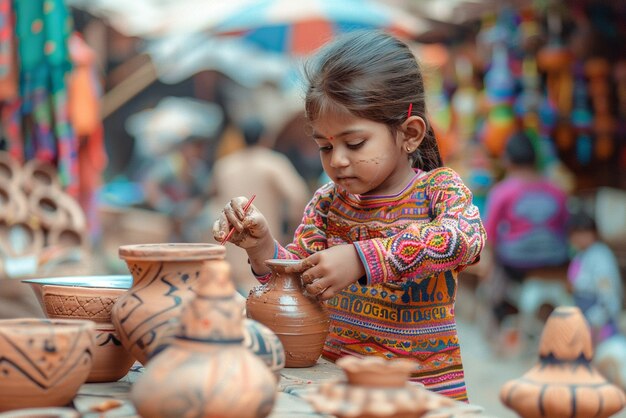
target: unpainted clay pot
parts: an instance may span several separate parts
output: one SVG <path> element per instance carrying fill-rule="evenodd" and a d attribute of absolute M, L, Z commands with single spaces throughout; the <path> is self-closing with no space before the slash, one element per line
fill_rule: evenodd
<path fill-rule="evenodd" d="M 247 316 L 263 324 L 272 330 L 278 337 L 282 343 L 286 354 L 286 366 L 291 368 L 310 367 L 316 364 L 322 352 L 325 340 L 329 331 L 329 314 L 320 302 L 313 297 L 306 295 L 299 274 L 285 272 L 286 267 L 299 263 L 301 260 L 270 259 L 266 261 L 266 265 L 271 269 L 271 278 L 268 283 L 258 286 L 251 290 L 246 302 L 246 308 Z"/>
<path fill-rule="evenodd" d="M 236 291 L 229 277 L 229 265 L 221 260 L 207 265 L 208 274 L 203 274 L 197 286 L 197 295 L 183 308 L 176 336 L 168 347 L 153 357 L 143 373 L 132 386 L 131 399 L 138 413 L 143 417 L 162 418 L 195 417 L 200 418 L 261 418 L 269 415 L 275 402 L 277 381 L 263 361 L 242 344 L 244 339 L 242 303 L 236 296 Z"/>
<path fill-rule="evenodd" d="M 360 358 L 353 356 L 345 356 L 335 362 L 346 373 L 347 381 L 326 381 L 315 392 L 305 394 L 305 399 L 310 402 L 317 412 L 343 418 L 419 418 L 430 412 L 453 408 L 460 412 L 475 412 L 477 408 L 451 399 L 427 390 L 421 385 L 407 381 L 416 366 L 416 362 L 406 359 L 386 359 L 372 356 Z"/>
<path fill-rule="evenodd" d="M 162 243 L 160 244 L 147 244 L 127 245 L 119 247 L 119 257 L 125 260 L 133 277 L 133 285 L 126 293 L 119 297 L 112 308 L 111 317 L 123 345 L 137 360 L 146 365 L 150 357 L 166 347 L 175 335 L 175 325 L 182 308 L 194 295 L 193 289 L 200 278 L 212 274 L 210 266 L 214 263 L 221 263 L 225 256 L 225 247 L 216 244 L 192 243 Z"/>
<path fill-rule="evenodd" d="M 588 325 L 579 308 L 562 306 L 555 309 L 548 319 L 541 336 L 539 351 L 539 362 L 520 378 L 505 383 L 500 392 L 500 398 L 503 404 L 517 412 L 523 418 L 531 418 L 592 417 L 603 418 L 611 416 L 626 406 L 626 396 L 622 390 L 607 381 L 591 364 L 593 349 L 591 336 Z"/>

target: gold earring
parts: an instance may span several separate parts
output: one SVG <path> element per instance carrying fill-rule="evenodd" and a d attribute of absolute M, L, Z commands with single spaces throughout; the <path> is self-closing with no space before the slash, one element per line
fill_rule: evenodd
<path fill-rule="evenodd" d="M 407 146 L 406 149 L 407 153 L 411 154 L 410 153 L 412 152 L 409 146 Z"/>

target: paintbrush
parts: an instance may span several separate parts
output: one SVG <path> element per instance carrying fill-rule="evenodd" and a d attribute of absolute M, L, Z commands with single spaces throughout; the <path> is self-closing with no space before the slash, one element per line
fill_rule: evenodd
<path fill-rule="evenodd" d="M 235 230 L 235 226 L 232 226 L 229 231 L 226 237 L 221 241 L 221 245 L 225 245 L 225 244 L 231 237 Z M 256 196 L 256 194 L 254 194 L 249 200 L 246 204 L 243 209 L 244 215 L 245 215 Z"/>

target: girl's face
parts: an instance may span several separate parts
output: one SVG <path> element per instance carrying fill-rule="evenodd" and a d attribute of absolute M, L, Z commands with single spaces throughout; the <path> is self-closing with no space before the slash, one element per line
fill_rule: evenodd
<path fill-rule="evenodd" d="M 597 239 L 597 235 L 594 231 L 584 230 L 577 230 L 570 232 L 569 236 L 571 245 L 575 250 L 580 251 L 584 250 L 594 244 Z"/>
<path fill-rule="evenodd" d="M 390 195 L 400 192 L 408 183 L 415 173 L 411 166 L 405 146 L 400 133 L 394 137 L 386 125 L 366 119 L 358 118 L 348 114 L 322 114 L 313 124 L 313 138 L 319 147 L 321 160 L 324 170 L 334 183 L 351 194 L 370 195 Z"/>

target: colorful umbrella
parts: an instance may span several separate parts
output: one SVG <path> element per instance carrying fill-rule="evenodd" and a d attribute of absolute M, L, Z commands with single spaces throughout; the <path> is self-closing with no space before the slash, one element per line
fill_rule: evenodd
<path fill-rule="evenodd" d="M 403 10 L 372 0 L 310 0 L 304 1 L 282 0 L 251 0 L 242 2 L 241 6 L 207 30 L 216 35 L 240 37 L 259 46 L 268 51 L 298 55 L 308 54 L 338 34 L 361 29 L 381 29 L 405 38 L 415 38 L 429 29 L 429 23 Z"/>

